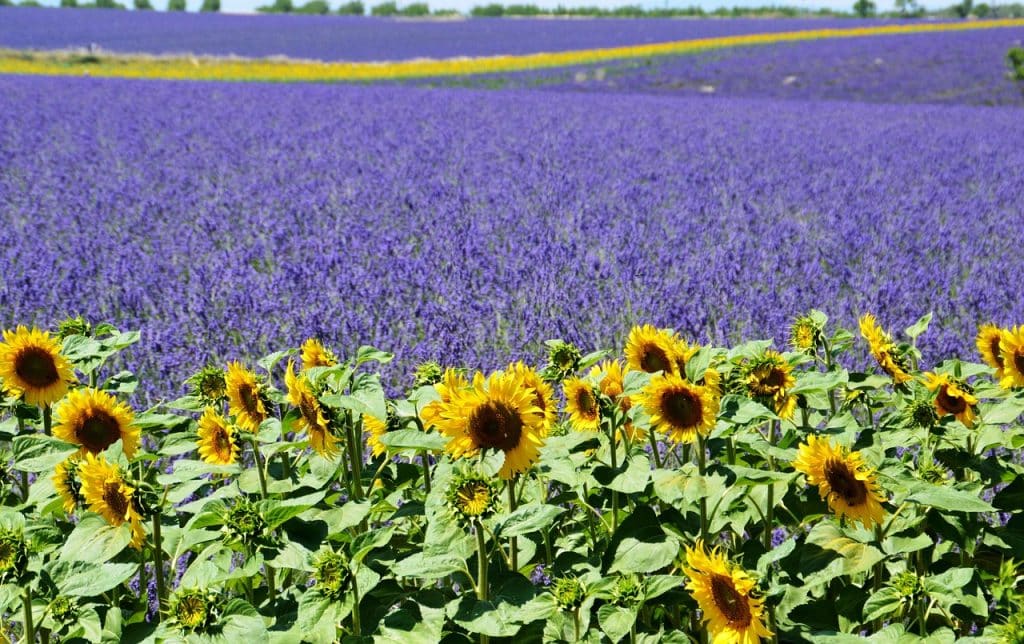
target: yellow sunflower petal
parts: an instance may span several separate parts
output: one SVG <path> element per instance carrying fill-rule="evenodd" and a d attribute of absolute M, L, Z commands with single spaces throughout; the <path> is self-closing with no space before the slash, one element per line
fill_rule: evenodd
<path fill-rule="evenodd" d="M 62 354 L 59 344 L 48 333 L 35 328 L 30 329 L 19 325 L 14 331 L 3 331 L 3 341 L 0 345 L 0 377 L 11 394 L 22 397 L 27 404 L 43 406 L 53 404 L 65 396 L 70 383 L 76 382 L 70 363 Z"/>
<path fill-rule="evenodd" d="M 121 439 L 123 453 L 129 458 L 133 458 L 140 442 L 140 430 L 134 424 L 134 414 L 127 404 L 119 401 L 110 393 L 90 388 L 85 388 L 72 391 L 66 397 L 55 409 L 55 423 L 53 429 L 53 435 L 66 442 L 80 446 L 83 453 L 98 454 Z"/>

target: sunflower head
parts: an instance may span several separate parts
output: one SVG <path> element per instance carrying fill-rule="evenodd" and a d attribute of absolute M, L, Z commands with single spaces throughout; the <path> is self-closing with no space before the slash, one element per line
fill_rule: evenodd
<path fill-rule="evenodd" d="M 62 341 L 68 337 L 76 335 L 89 336 L 92 331 L 92 325 L 81 315 L 70 316 L 59 322 L 57 328 L 57 333 L 58 339 Z"/>
<path fill-rule="evenodd" d="M 984 362 L 996 370 L 996 376 L 997 380 L 1004 376 L 1001 343 L 1003 337 L 1006 332 L 1005 330 L 993 324 L 984 324 L 979 327 L 979 331 L 976 340 L 976 346 Z"/>
<path fill-rule="evenodd" d="M 924 429 L 931 429 L 938 423 L 938 415 L 936 411 L 936 405 L 931 401 L 925 398 L 916 397 L 907 404 L 903 414 L 905 421 L 909 426 Z"/>
<path fill-rule="evenodd" d="M 302 370 L 304 371 L 315 367 L 330 367 L 337 364 L 337 359 L 332 351 L 328 349 L 318 340 L 314 338 L 309 338 L 302 344 L 301 349 Z"/>
<path fill-rule="evenodd" d="M 188 385 L 192 388 L 194 396 L 198 398 L 205 405 L 216 405 L 226 400 L 226 375 L 224 370 L 214 365 L 207 365 L 187 380 Z"/>
<path fill-rule="evenodd" d="M 109 463 L 103 456 L 97 457 L 88 452 L 78 469 L 78 475 L 81 481 L 81 490 L 82 496 L 90 511 L 99 514 L 111 525 L 116 527 L 128 523 L 132 531 L 132 546 L 137 549 L 142 548 L 145 537 L 140 506 L 136 498 L 136 489 L 129 485 L 118 467 Z"/>
<path fill-rule="evenodd" d="M 0 528 L 0 583 L 12 583 L 18 581 L 25 570 L 28 559 L 28 549 L 22 533 L 9 528 Z"/>
<path fill-rule="evenodd" d="M 583 583 L 578 577 L 571 575 L 555 577 L 548 591 L 553 595 L 556 603 L 562 610 L 569 611 L 574 611 L 582 605 L 586 598 L 586 589 Z"/>
<path fill-rule="evenodd" d="M 50 611 L 52 616 L 55 621 L 61 624 L 70 624 L 76 622 L 78 617 L 79 612 L 78 605 L 74 598 L 64 595 L 58 595 L 50 605 Z"/>
<path fill-rule="evenodd" d="M 680 340 L 676 334 L 666 330 L 658 329 L 648 324 L 635 327 L 629 333 L 625 349 L 627 364 L 630 369 L 653 373 L 678 374 L 678 351 Z"/>
<path fill-rule="evenodd" d="M 237 426 L 241 429 L 251 432 L 257 432 L 263 421 L 267 419 L 267 406 L 265 401 L 264 385 L 256 375 L 237 362 L 230 362 L 227 367 L 225 383 L 230 413 L 235 416 Z"/>
<path fill-rule="evenodd" d="M 66 513 L 71 514 L 84 503 L 78 469 L 81 461 L 79 455 L 73 455 L 57 465 L 54 472 L 53 484 L 63 501 L 63 508 Z"/>
<path fill-rule="evenodd" d="M 418 388 L 426 386 L 434 385 L 441 382 L 444 372 L 439 364 L 435 361 L 427 361 L 416 366 L 414 373 L 414 380 L 413 387 Z"/>
<path fill-rule="evenodd" d="M 794 468 L 806 475 L 808 483 L 818 487 L 821 498 L 827 501 L 830 508 L 838 515 L 860 523 L 866 528 L 883 523 L 885 512 L 882 504 L 885 500 L 878 485 L 873 471 L 868 468 L 858 452 L 849 452 L 843 447 L 834 447 L 828 439 L 810 435 L 805 443 L 799 446 L 797 459 L 793 463 Z"/>
<path fill-rule="evenodd" d="M 824 341 L 824 325 L 812 315 L 804 315 L 796 318 L 791 325 L 789 331 L 789 341 L 794 350 L 808 354 L 813 354 Z"/>
<path fill-rule="evenodd" d="M 669 439 L 677 443 L 693 442 L 699 434 L 707 436 L 714 427 L 719 409 L 719 400 L 710 389 L 689 382 L 676 375 L 670 374 L 661 374 L 652 378 L 640 397 L 641 404 L 650 416 L 652 428 L 665 432 Z"/>
<path fill-rule="evenodd" d="M 921 458 L 918 462 L 915 474 L 918 478 L 929 483 L 936 484 L 941 484 L 948 480 L 950 473 L 942 466 L 934 461 Z"/>
<path fill-rule="evenodd" d="M 452 411 L 450 407 L 454 394 L 469 387 L 468 381 L 463 370 L 453 368 L 449 368 L 444 371 L 440 381 L 433 385 L 440 398 L 429 403 L 420 410 L 420 418 L 427 430 L 435 427 L 441 415 Z"/>
<path fill-rule="evenodd" d="M 1024 324 L 1005 331 L 1002 335 L 1000 342 L 1000 347 L 1004 373 L 1001 384 L 1004 388 L 1024 387 Z"/>
<path fill-rule="evenodd" d="M 299 421 L 300 428 L 306 432 L 310 445 L 315 452 L 326 459 L 333 459 L 339 452 L 336 438 L 331 430 L 331 425 L 326 411 L 320 403 L 308 378 L 303 374 L 295 374 L 293 362 L 289 360 L 285 373 L 285 380 L 288 392 L 289 401 L 297 408 L 300 414 Z"/>
<path fill-rule="evenodd" d="M 232 465 L 238 460 L 239 446 L 235 430 L 217 411 L 213 406 L 207 406 L 198 422 L 198 453 L 204 462 L 217 465 Z"/>
<path fill-rule="evenodd" d="M 446 493 L 446 500 L 448 505 L 455 514 L 467 520 L 480 520 L 493 514 L 498 508 L 498 503 L 500 496 L 500 485 L 498 481 L 473 470 L 467 470 L 459 471 L 453 478 Z"/>
<path fill-rule="evenodd" d="M 385 434 L 403 429 L 405 425 L 404 419 L 399 416 L 393 404 L 389 402 L 386 405 L 386 417 L 382 419 L 367 413 L 363 415 L 363 425 L 368 434 L 367 444 L 371 449 L 374 457 L 387 453 L 387 446 L 380 440 Z"/>
<path fill-rule="evenodd" d="M 550 383 L 541 377 L 537 371 L 520 360 L 508 366 L 506 371 L 519 379 L 523 386 L 532 390 L 534 405 L 542 412 L 543 420 L 541 428 L 542 433 L 545 437 L 551 430 L 557 421 L 558 409 L 554 397 L 554 392 Z"/>
<path fill-rule="evenodd" d="M 227 510 L 222 531 L 229 542 L 239 543 L 247 546 L 251 546 L 262 541 L 267 534 L 268 526 L 266 521 L 257 505 L 246 499 L 240 498 L 231 506 Z"/>
<path fill-rule="evenodd" d="M 48 333 L 35 328 L 30 329 L 19 325 L 15 331 L 3 331 L 3 341 L 0 345 L 0 378 L 11 395 L 22 398 L 29 405 L 49 406 L 64 397 L 70 384 L 76 382 L 70 363 L 62 353 L 59 345 Z"/>
<path fill-rule="evenodd" d="M 569 416 L 570 422 L 575 429 L 580 431 L 597 430 L 600 424 L 601 416 L 600 401 L 592 384 L 577 377 L 573 377 L 566 380 L 563 386 L 566 403 L 566 411 Z"/>
<path fill-rule="evenodd" d="M 727 558 L 716 549 L 707 552 L 702 541 L 698 540 L 694 548 L 686 547 L 686 565 L 683 570 L 688 579 L 686 587 L 698 604 L 703 614 L 703 620 L 715 642 L 755 642 L 773 635 L 764 624 L 764 599 L 755 594 L 756 583 L 747 572 L 729 562 Z"/>
<path fill-rule="evenodd" d="M 868 343 L 870 352 L 880 366 L 893 380 L 896 385 L 901 384 L 913 379 L 909 372 L 909 362 L 905 351 L 896 345 L 889 334 L 880 327 L 872 314 L 865 314 L 860 318 L 859 323 L 861 334 Z"/>
<path fill-rule="evenodd" d="M 348 562 L 344 555 L 330 550 L 323 550 L 316 555 L 313 560 L 315 587 L 325 596 L 337 601 L 343 599 L 350 585 L 352 575 Z"/>
<path fill-rule="evenodd" d="M 972 388 L 963 381 L 945 374 L 927 372 L 924 374 L 926 387 L 935 393 L 934 405 L 938 416 L 952 415 L 969 428 L 973 427 L 975 416 L 975 407 L 979 401 L 973 394 Z"/>
<path fill-rule="evenodd" d="M 82 388 L 70 392 L 62 403 L 56 408 L 53 435 L 66 442 L 80 446 L 82 452 L 97 455 L 119 440 L 122 440 L 122 450 L 129 459 L 134 457 L 140 441 L 140 430 L 134 424 L 134 414 L 127 404 L 119 401 L 110 393 L 90 388 Z"/>
<path fill-rule="evenodd" d="M 626 574 L 618 577 L 615 585 L 613 589 L 613 600 L 617 605 L 624 606 L 637 606 L 643 598 L 644 592 L 644 587 L 643 580 L 635 574 Z"/>
<path fill-rule="evenodd" d="M 536 391 L 513 372 L 501 371 L 485 377 L 480 373 L 475 374 L 471 388 L 454 392 L 451 401 L 439 415 L 436 424 L 441 432 L 450 437 L 445 449 L 455 458 L 470 457 L 489 450 L 500 450 L 506 456 L 499 475 L 506 480 L 520 472 L 526 471 L 539 458 L 539 449 L 544 440 L 544 413 L 536 404 Z"/>
<path fill-rule="evenodd" d="M 557 339 L 547 341 L 548 351 L 548 363 L 542 373 L 547 381 L 558 382 L 578 371 L 582 357 L 580 350 L 573 344 Z"/>
<path fill-rule="evenodd" d="M 797 384 L 791 366 L 782 355 L 775 351 L 768 350 L 745 366 L 744 374 L 748 395 L 770 406 L 781 419 L 791 419 L 797 405 L 797 398 L 787 392 Z"/>
<path fill-rule="evenodd" d="M 170 620 L 179 630 L 190 633 L 210 633 L 217 624 L 218 607 L 223 600 L 214 593 L 206 590 L 198 589 L 179 589 L 171 599 L 169 612 Z"/>

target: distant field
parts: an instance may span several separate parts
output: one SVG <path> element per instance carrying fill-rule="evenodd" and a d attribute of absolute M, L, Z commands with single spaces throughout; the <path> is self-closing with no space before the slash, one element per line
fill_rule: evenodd
<path fill-rule="evenodd" d="M 214 14 L 14 8 L 0 8 L 0 47 L 46 49 L 88 47 L 91 43 L 109 51 L 130 53 L 228 55 L 259 57 L 281 55 L 307 59 L 361 61 L 516 54 L 644 44 L 686 39 L 799 30 L 888 24 L 884 21 L 829 19 L 550 19 L 397 20 L 368 17 L 274 15 L 245 16 Z"/>

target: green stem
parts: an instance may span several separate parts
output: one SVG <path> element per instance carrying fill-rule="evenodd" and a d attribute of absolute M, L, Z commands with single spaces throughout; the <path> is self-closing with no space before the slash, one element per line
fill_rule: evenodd
<path fill-rule="evenodd" d="M 352 468 L 353 488 L 353 494 L 357 501 L 363 499 L 362 478 L 362 430 L 361 423 L 357 421 L 353 421 L 349 415 L 347 424 Z"/>
<path fill-rule="evenodd" d="M 774 518 L 774 503 L 775 505 L 774 490 L 775 482 L 772 480 L 768 483 L 765 517 L 765 529 L 763 535 L 763 545 L 766 550 L 770 550 Z M 774 447 L 775 441 L 777 421 L 769 421 L 768 428 L 768 444 Z M 775 472 L 775 464 L 773 455 L 769 454 L 767 458 L 770 471 Z"/>
<path fill-rule="evenodd" d="M 653 428 L 647 432 L 649 441 L 652 449 L 652 456 L 654 460 L 655 466 L 659 470 L 662 466 L 657 443 L 654 433 Z"/>
<path fill-rule="evenodd" d="M 618 524 L 619 500 L 617 491 L 613 489 L 612 492 L 612 530 L 613 534 L 617 530 Z M 613 472 L 612 476 L 616 476 L 618 467 L 616 443 L 614 433 L 612 429 L 610 444 L 610 451 L 611 467 Z"/>
<path fill-rule="evenodd" d="M 731 435 L 730 437 L 726 439 L 727 459 L 730 466 L 734 466 L 736 463 L 736 454 L 735 441 Z"/>
<path fill-rule="evenodd" d="M 577 607 L 573 612 L 574 628 L 574 642 L 580 642 L 580 627 L 581 629 L 579 610 Z"/>
<path fill-rule="evenodd" d="M 33 625 L 32 606 L 32 597 L 30 587 L 26 584 L 24 591 L 23 601 L 24 613 L 24 627 L 25 643 L 30 644 L 35 643 L 35 630 Z"/>
<path fill-rule="evenodd" d="M 514 536 L 510 538 L 510 556 L 511 568 L 513 572 L 518 572 L 518 546 L 517 537 Z M 517 507 L 515 491 L 515 483 L 518 477 L 514 477 L 507 482 L 508 497 L 510 513 L 515 511 Z"/>
<path fill-rule="evenodd" d="M 264 461 L 255 436 L 251 434 L 250 441 L 253 451 L 258 477 L 261 493 L 265 500 L 268 496 L 268 492 L 266 478 L 266 474 L 264 470 Z"/>
<path fill-rule="evenodd" d="M 478 520 L 474 520 L 473 524 L 477 545 L 477 551 L 478 565 L 476 591 L 478 600 L 483 602 L 489 600 L 488 574 L 488 559 L 486 545 L 486 537 L 482 526 Z M 487 644 L 489 640 L 488 636 L 481 634 L 480 639 L 481 644 Z"/>
<path fill-rule="evenodd" d="M 701 480 L 705 480 L 706 468 L 706 454 L 705 439 L 703 435 L 698 432 L 697 439 L 697 461 L 699 474 Z M 701 526 L 700 531 L 701 538 L 706 544 L 708 537 L 708 523 L 707 502 L 706 497 L 702 495 L 699 501 L 700 515 L 700 522 Z"/>
<path fill-rule="evenodd" d="M 354 635 L 361 638 L 361 625 L 360 604 L 361 600 L 357 580 L 357 570 L 352 570 L 352 577 L 353 606 L 351 615 Z"/>
<path fill-rule="evenodd" d="M 424 486 L 425 493 L 429 495 L 431 491 L 431 476 L 429 458 L 428 452 L 424 449 L 420 454 L 423 468 Z"/>
<path fill-rule="evenodd" d="M 163 568 L 163 556 L 161 526 L 161 515 L 158 513 L 153 515 L 153 552 L 155 575 L 157 588 L 158 604 L 159 609 L 157 616 L 158 623 L 163 612 L 166 598 L 166 592 Z"/>
<path fill-rule="evenodd" d="M 265 564 L 265 570 L 268 589 L 268 595 L 269 603 L 273 604 L 276 599 L 275 570 L 270 564 Z"/>
<path fill-rule="evenodd" d="M 825 356 L 826 371 L 831 372 L 833 369 L 833 360 L 830 343 L 825 338 L 823 345 Z M 837 409 L 833 390 L 829 389 L 827 393 L 831 413 L 833 417 L 837 413 Z"/>
<path fill-rule="evenodd" d="M 52 423 L 52 407 L 49 405 L 44 405 L 42 408 L 43 422 L 43 426 L 44 434 L 48 436 L 51 435 Z"/>

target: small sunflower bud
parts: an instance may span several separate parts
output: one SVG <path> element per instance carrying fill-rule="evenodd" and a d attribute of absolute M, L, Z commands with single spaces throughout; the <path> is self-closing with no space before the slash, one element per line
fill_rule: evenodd
<path fill-rule="evenodd" d="M 580 607 L 586 598 L 586 591 L 582 582 L 576 576 L 566 576 L 556 578 L 549 589 L 559 607 L 564 610 L 574 610 Z"/>
<path fill-rule="evenodd" d="M 315 586 L 323 595 L 338 601 L 342 599 L 351 584 L 351 572 L 346 559 L 343 555 L 329 550 L 325 550 L 318 554 L 313 561 Z"/>
<path fill-rule="evenodd" d="M 449 507 L 458 515 L 466 519 L 477 520 L 484 518 L 492 514 L 497 509 L 497 505 L 500 495 L 499 484 L 494 480 L 474 471 L 463 471 L 454 477 L 448 489 L 446 497 Z"/>
<path fill-rule="evenodd" d="M 50 607 L 51 614 L 56 622 L 63 624 L 69 624 L 77 621 L 78 615 L 78 606 L 74 599 L 63 595 L 60 595 L 55 598 Z"/>
<path fill-rule="evenodd" d="M 548 347 L 548 364 L 543 370 L 542 374 L 545 379 L 551 381 L 560 381 L 579 370 L 582 353 L 575 345 L 559 340 L 550 340 L 546 343 Z"/>
<path fill-rule="evenodd" d="M 0 583 L 13 583 L 18 581 L 25 570 L 27 564 L 28 554 L 27 546 L 21 533 L 8 529 L 0 529 Z"/>
<path fill-rule="evenodd" d="M 207 405 L 214 405 L 226 399 L 226 386 L 224 369 L 209 364 L 186 381 L 192 387 L 194 395 Z"/>
<path fill-rule="evenodd" d="M 267 523 L 255 504 L 245 499 L 240 499 L 227 512 L 224 523 L 223 530 L 228 540 L 251 546 L 262 540 L 267 533 Z"/>
<path fill-rule="evenodd" d="M 177 592 L 171 600 L 169 613 L 171 622 L 180 630 L 192 633 L 208 633 L 217 623 L 217 614 L 218 598 L 213 592 L 197 589 L 184 589 Z"/>
<path fill-rule="evenodd" d="M 441 382 L 443 375 L 443 370 L 437 362 L 433 361 L 429 361 L 420 364 L 415 368 L 414 377 L 414 388 L 416 388 L 433 385 Z"/>
<path fill-rule="evenodd" d="M 89 336 L 92 330 L 92 325 L 83 317 L 79 315 L 73 317 L 69 317 L 58 323 L 58 338 L 62 341 L 68 337 L 76 335 Z"/>

